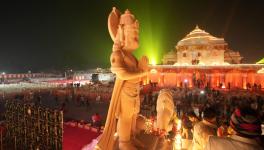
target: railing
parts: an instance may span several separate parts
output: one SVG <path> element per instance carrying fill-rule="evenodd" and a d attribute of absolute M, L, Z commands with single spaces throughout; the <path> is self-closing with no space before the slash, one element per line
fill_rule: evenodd
<path fill-rule="evenodd" d="M 25 104 L 21 104 L 17 102 L 13 102 L 7 101 L 6 104 L 6 110 L 5 114 L 6 120 L 6 131 L 5 136 L 4 143 L 9 149 L 13 149 L 18 150 L 16 149 L 37 150 L 62 150 L 63 117 L 63 112 L 61 111 L 45 109 L 40 107 L 32 106 Z"/>

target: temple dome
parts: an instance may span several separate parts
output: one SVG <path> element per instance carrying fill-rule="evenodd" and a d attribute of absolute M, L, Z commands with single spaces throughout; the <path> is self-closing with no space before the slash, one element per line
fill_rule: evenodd
<path fill-rule="evenodd" d="M 218 38 L 213 36 L 207 32 L 206 33 L 203 29 L 202 31 L 197 25 L 195 28 L 195 29 L 188 34 L 181 40 L 178 42 L 177 46 L 182 46 L 199 45 L 209 45 L 226 44 L 226 43 L 223 38 Z"/>

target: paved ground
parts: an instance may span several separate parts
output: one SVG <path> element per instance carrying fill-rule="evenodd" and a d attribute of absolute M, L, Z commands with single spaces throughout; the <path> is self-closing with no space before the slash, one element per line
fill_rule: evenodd
<path fill-rule="evenodd" d="M 106 118 L 107 113 L 109 104 L 109 102 L 101 102 L 99 103 L 94 100 L 92 100 L 91 99 L 90 104 L 88 107 L 85 103 L 83 104 L 77 103 L 76 101 L 69 100 L 69 101 L 64 103 L 66 104 L 64 115 L 64 119 L 67 121 L 68 120 L 80 120 L 91 121 L 91 116 L 95 113 L 97 112 L 98 113 L 103 117 L 101 118 Z M 48 98 L 43 97 L 42 100 L 42 106 L 52 108 L 58 108 L 58 110 L 60 106 L 63 101 L 61 100 L 57 103 L 54 97 L 46 97 Z"/>

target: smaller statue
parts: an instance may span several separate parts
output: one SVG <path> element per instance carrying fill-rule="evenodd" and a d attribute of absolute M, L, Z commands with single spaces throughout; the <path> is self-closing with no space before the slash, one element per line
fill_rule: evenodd
<path fill-rule="evenodd" d="M 171 91 L 167 89 L 164 89 L 160 91 L 157 101 L 156 112 L 157 110 L 157 123 L 156 128 L 158 129 L 165 134 L 172 129 L 171 119 L 172 119 L 174 112 L 174 104 L 172 95 Z"/>

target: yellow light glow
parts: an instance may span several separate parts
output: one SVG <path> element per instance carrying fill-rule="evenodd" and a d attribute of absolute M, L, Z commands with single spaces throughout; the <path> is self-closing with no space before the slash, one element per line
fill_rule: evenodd
<path fill-rule="evenodd" d="M 155 59 L 151 59 L 151 65 L 156 65 L 156 63 Z"/>
<path fill-rule="evenodd" d="M 152 74 L 156 74 L 157 72 L 157 70 L 155 69 L 151 69 L 150 73 Z"/>
<path fill-rule="evenodd" d="M 176 137 L 175 138 L 174 146 L 174 150 L 181 150 L 182 148 L 182 138 L 180 134 L 181 133 L 177 133 Z"/>
<path fill-rule="evenodd" d="M 221 88 L 223 89 L 227 88 L 225 86 L 225 84 L 224 82 Z"/>
<path fill-rule="evenodd" d="M 181 124 L 182 124 L 181 120 L 178 120 L 177 128 L 178 132 L 181 128 Z"/>
<path fill-rule="evenodd" d="M 114 135 L 114 137 L 118 137 L 118 133 L 116 132 Z"/>
<path fill-rule="evenodd" d="M 180 131 L 182 126 L 182 121 L 180 120 L 178 120 L 177 125 L 177 132 L 174 140 L 175 140 L 174 144 L 174 148 L 172 149 L 177 150 L 178 150 L 182 149 L 182 139 Z"/>

